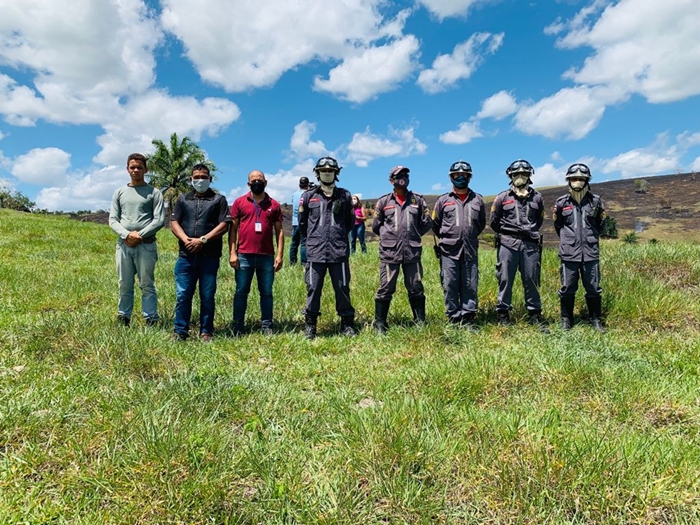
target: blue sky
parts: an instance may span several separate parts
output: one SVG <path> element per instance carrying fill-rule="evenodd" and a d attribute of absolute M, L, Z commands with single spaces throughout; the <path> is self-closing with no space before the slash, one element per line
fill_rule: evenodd
<path fill-rule="evenodd" d="M 425 194 L 447 191 L 449 164 L 462 158 L 473 165 L 472 189 L 489 196 L 507 187 L 505 169 L 512 160 L 525 157 L 535 167 L 534 186 L 562 185 L 567 166 L 580 160 L 589 164 L 595 181 L 700 170 L 700 0 L 424 0 L 393 2 L 381 0 L 146 0 L 3 0 L 0 9 L 0 185 L 21 191 L 48 210 L 107 209 L 113 189 L 129 181 L 124 162 L 131 151 L 149 152 L 153 137 L 166 141 L 172 132 L 195 139 L 220 169 L 215 186 L 231 200 L 244 192 L 247 172 L 259 168 L 267 174 L 269 194 L 286 203 L 302 175 L 310 177 L 315 159 L 330 153 L 344 166 L 339 184 L 370 199 L 389 191 L 388 170 L 398 164 L 411 168 L 411 189 Z"/>

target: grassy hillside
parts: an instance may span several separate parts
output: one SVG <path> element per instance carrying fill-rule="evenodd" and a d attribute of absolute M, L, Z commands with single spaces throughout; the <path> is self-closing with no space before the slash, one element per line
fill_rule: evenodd
<path fill-rule="evenodd" d="M 225 336 L 234 290 L 233 271 L 222 263 L 216 321 L 217 339 L 210 345 L 171 342 L 176 244 L 171 232 L 160 232 L 157 277 L 163 328 L 147 328 L 137 319 L 131 328 L 116 327 L 115 237 L 107 226 L 0 210 L 0 523 L 324 523 L 697 523 L 700 518 L 700 300 L 700 246 L 693 244 L 604 242 L 602 268 L 607 335 L 596 334 L 582 322 L 567 334 L 556 328 L 558 263 L 555 250 L 545 251 L 542 293 L 546 317 L 554 324 L 551 335 L 543 335 L 522 322 L 508 329 L 493 325 L 496 287 L 493 250 L 481 251 L 480 332 L 473 334 L 445 325 L 437 262 L 428 250 L 424 255 L 429 324 L 421 329 L 410 325 L 408 305 L 402 288 L 391 307 L 389 337 L 379 337 L 366 327 L 356 339 L 338 337 L 330 283 L 326 283 L 319 339 L 308 343 L 300 335 L 305 291 L 300 267 L 282 269 L 275 283 L 275 313 L 283 333 L 267 338 L 254 333 L 236 340 Z M 370 253 L 352 258 L 352 292 L 361 325 L 370 323 L 378 278 L 376 245 L 370 245 Z M 522 292 L 516 284 L 516 316 L 524 317 Z M 253 291 L 249 313 L 254 320 L 259 313 Z"/>

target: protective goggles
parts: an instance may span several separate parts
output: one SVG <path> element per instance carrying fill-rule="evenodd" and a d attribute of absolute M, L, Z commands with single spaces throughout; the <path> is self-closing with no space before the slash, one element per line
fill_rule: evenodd
<path fill-rule="evenodd" d="M 534 170 L 528 161 L 524 160 L 516 160 L 511 164 L 507 170 L 507 173 L 511 173 L 521 171 L 534 172 Z"/>
<path fill-rule="evenodd" d="M 463 172 L 464 173 L 472 174 L 472 169 L 469 163 L 460 160 L 456 162 L 451 165 L 449 170 L 451 175 L 457 173 Z"/>
<path fill-rule="evenodd" d="M 324 157 L 319 159 L 315 167 L 315 171 L 324 168 L 329 168 L 334 170 L 338 170 L 339 168 L 337 161 L 333 158 L 329 157 Z"/>
<path fill-rule="evenodd" d="M 587 165 L 580 163 L 576 163 L 578 164 L 574 164 L 568 168 L 567 175 L 571 175 L 577 172 L 581 172 L 582 174 L 590 176 L 590 170 Z"/>

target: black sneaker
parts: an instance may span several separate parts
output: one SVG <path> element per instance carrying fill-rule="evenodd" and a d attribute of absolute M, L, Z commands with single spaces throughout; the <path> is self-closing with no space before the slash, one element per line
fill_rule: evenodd
<path fill-rule="evenodd" d="M 159 325 L 160 323 L 160 319 L 156 318 L 147 318 L 145 321 L 145 325 L 148 327 L 155 327 Z"/>
<path fill-rule="evenodd" d="M 118 324 L 127 327 L 130 325 L 130 318 L 124 315 L 118 315 L 116 319 L 117 323 Z"/>
<path fill-rule="evenodd" d="M 273 327 L 271 326 L 263 326 L 261 329 L 261 331 L 262 335 L 266 336 L 270 336 L 274 335 L 275 332 Z"/>

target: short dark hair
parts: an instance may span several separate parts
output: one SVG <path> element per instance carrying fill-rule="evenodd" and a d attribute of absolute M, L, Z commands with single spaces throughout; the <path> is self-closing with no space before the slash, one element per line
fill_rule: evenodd
<path fill-rule="evenodd" d="M 191 173 L 193 173 L 196 171 L 203 171 L 207 173 L 207 174 L 211 176 L 210 169 L 206 164 L 200 163 L 192 167 Z"/>
<path fill-rule="evenodd" d="M 134 160 L 142 162 L 143 166 L 147 169 L 147 159 L 143 154 L 139 153 L 133 153 L 128 156 L 127 161 L 127 168 L 128 166 L 130 161 Z"/>

